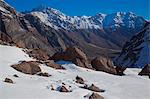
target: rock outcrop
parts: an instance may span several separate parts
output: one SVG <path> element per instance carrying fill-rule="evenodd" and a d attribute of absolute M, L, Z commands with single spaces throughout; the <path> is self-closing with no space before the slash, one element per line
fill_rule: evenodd
<path fill-rule="evenodd" d="M 97 57 L 91 61 L 91 63 L 92 67 L 98 71 L 101 71 L 112 74 L 117 74 L 116 70 L 113 63 L 110 59 L 103 57 Z"/>
<path fill-rule="evenodd" d="M 145 76 L 143 75 L 148 76 L 150 77 L 150 64 L 149 64 L 145 65 L 145 66 L 138 75 Z"/>
<path fill-rule="evenodd" d="M 92 68 L 89 64 L 88 59 L 85 53 L 78 48 L 76 47 L 69 47 L 66 49 L 67 50 L 61 53 L 58 53 L 54 54 L 51 58 L 52 60 L 57 61 L 61 60 L 70 61 L 78 66 L 86 68 Z"/>
<path fill-rule="evenodd" d="M 31 49 L 33 50 L 28 50 L 27 53 L 29 56 L 41 61 L 47 61 L 49 58 L 49 56 L 47 52 L 41 49 Z"/>
<path fill-rule="evenodd" d="M 34 61 L 27 61 L 29 62 L 24 61 L 22 62 L 18 64 L 17 64 L 10 66 L 18 71 L 23 72 L 21 73 L 29 74 L 33 75 L 39 72 L 41 72 L 41 70 L 39 66 L 39 63 L 38 63 Z"/>
<path fill-rule="evenodd" d="M 122 49 L 122 52 L 114 59 L 114 63 L 116 66 L 128 68 L 143 68 L 145 65 L 150 63 L 150 22 L 147 22 L 144 27 L 143 30 L 142 30 L 135 35 L 127 42 L 126 43 Z"/>

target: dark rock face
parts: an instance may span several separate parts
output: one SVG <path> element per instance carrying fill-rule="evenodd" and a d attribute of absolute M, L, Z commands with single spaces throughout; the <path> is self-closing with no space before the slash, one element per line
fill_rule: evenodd
<path fill-rule="evenodd" d="M 150 63 L 150 54 L 149 56 L 150 50 L 149 52 L 150 46 L 150 22 L 146 22 L 144 27 L 143 30 L 142 30 L 135 35 L 127 42 L 125 44 L 122 49 L 122 51 L 119 56 L 116 57 L 114 61 L 115 66 L 130 68 L 143 68 L 145 65 Z"/>
<path fill-rule="evenodd" d="M 14 83 L 13 82 L 10 78 L 5 78 L 4 82 L 10 83 Z"/>
<path fill-rule="evenodd" d="M 84 82 L 84 79 L 78 76 L 76 78 L 76 83 L 83 84 L 84 84 L 85 80 Z"/>
<path fill-rule="evenodd" d="M 61 86 L 60 91 L 61 92 L 70 92 L 65 86 Z"/>
<path fill-rule="evenodd" d="M 96 93 L 92 93 L 92 95 L 88 98 L 91 99 L 103 99 L 105 98 L 100 95 Z"/>
<path fill-rule="evenodd" d="M 74 47 L 69 47 L 66 49 L 67 50 L 61 53 L 57 53 L 55 54 L 50 58 L 53 59 L 55 61 L 63 60 L 67 61 L 71 61 L 72 62 L 78 66 L 86 68 L 93 68 L 89 65 L 88 60 L 86 54 L 79 49 L 80 48 Z"/>
<path fill-rule="evenodd" d="M 50 60 L 46 61 L 43 63 L 50 67 L 57 69 L 66 69 L 64 67 L 58 64 L 56 64 L 53 60 Z"/>
<path fill-rule="evenodd" d="M 33 75 L 39 72 L 41 72 L 41 70 L 38 63 L 34 61 L 30 61 L 26 62 L 25 61 L 19 64 L 13 65 L 11 67 L 17 70 L 18 71 L 23 72 L 21 73 L 29 74 Z"/>
<path fill-rule="evenodd" d="M 149 64 L 145 65 L 145 66 L 138 75 L 145 76 L 143 75 L 148 76 L 150 77 L 150 64 Z"/>
<path fill-rule="evenodd" d="M 117 74 L 117 73 L 112 61 L 110 59 L 103 57 L 97 57 L 91 61 L 91 63 L 92 67 L 98 71 L 101 71 L 112 74 Z"/>
<path fill-rule="evenodd" d="M 38 60 L 45 61 L 49 59 L 49 55 L 46 53 L 47 52 L 41 49 L 34 49 L 26 52 L 28 53 L 26 54 L 29 54 L 29 56 L 34 58 Z"/>

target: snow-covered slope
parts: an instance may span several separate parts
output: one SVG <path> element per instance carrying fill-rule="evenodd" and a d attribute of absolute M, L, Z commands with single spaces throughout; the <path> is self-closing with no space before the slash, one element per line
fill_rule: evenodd
<path fill-rule="evenodd" d="M 143 18 L 138 16 L 133 13 L 129 12 L 125 13 L 126 12 L 119 12 L 111 14 L 105 15 L 107 14 L 102 14 L 100 13 L 94 16 L 72 16 L 74 17 L 68 16 L 57 10 L 52 8 L 46 7 L 48 8 L 40 8 L 36 9 L 31 12 L 32 15 L 36 16 L 41 19 L 41 21 L 50 26 L 56 29 L 64 29 L 68 30 L 77 29 L 103 29 L 103 28 L 107 29 L 111 29 L 115 31 L 118 27 L 124 27 L 133 29 L 134 28 L 142 28 L 145 21 Z"/>
<path fill-rule="evenodd" d="M 140 68 L 145 66 L 145 65 L 150 63 L 150 22 L 147 22 L 144 29 L 134 36 L 132 37 L 130 41 L 125 44 L 120 55 L 115 59 L 115 63 L 117 66 L 130 67 L 140 67 Z"/>
<path fill-rule="evenodd" d="M 29 75 L 21 73 L 17 71 L 9 66 L 22 60 L 33 60 L 27 56 L 22 50 L 16 47 L 13 47 L 0 45 L 0 98 L 3 99 L 56 99 L 84 99 L 84 96 L 93 92 L 83 89 L 79 88 L 80 85 L 75 83 L 74 81 L 76 76 L 78 75 L 84 78 L 86 81 L 85 83 L 89 84 L 93 83 L 97 86 L 101 88 L 107 90 L 103 93 L 98 93 L 100 94 L 106 99 L 149 99 L 150 95 L 149 93 L 150 91 L 150 81 L 148 78 L 139 76 L 137 75 L 140 70 L 141 69 L 127 69 L 126 72 L 127 76 L 118 76 L 107 74 L 103 72 L 99 72 L 78 67 L 75 65 L 71 63 L 62 61 L 57 63 L 63 64 L 63 66 L 67 69 L 65 70 L 56 70 L 51 68 L 44 65 L 40 66 L 43 72 L 47 72 L 53 76 L 49 77 L 43 77 L 35 75 Z M 62 84 L 63 81 L 67 86 L 71 86 L 71 88 L 72 92 L 66 93 L 61 93 L 57 91 L 51 91 L 50 88 L 52 84 L 55 88 Z M 6 77 L 10 78 L 16 83 L 12 84 L 11 84 L 3 82 L 3 81 Z M 19 78 L 13 77 L 14 74 L 18 74 Z"/>

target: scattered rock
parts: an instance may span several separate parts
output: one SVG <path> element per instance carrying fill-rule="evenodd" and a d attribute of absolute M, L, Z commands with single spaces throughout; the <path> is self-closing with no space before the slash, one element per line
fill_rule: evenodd
<path fill-rule="evenodd" d="M 105 90 L 99 88 L 93 84 L 92 85 L 88 87 L 89 86 L 85 84 L 84 87 L 80 87 L 82 88 L 90 90 L 96 92 L 105 92 Z"/>
<path fill-rule="evenodd" d="M 20 77 L 16 74 L 12 75 L 15 77 Z"/>
<path fill-rule="evenodd" d="M 5 78 L 4 82 L 10 83 L 14 83 L 13 82 L 10 78 Z"/>
<path fill-rule="evenodd" d="M 79 49 L 80 48 L 74 47 L 68 47 L 65 52 L 59 53 L 54 54 L 51 58 L 52 60 L 57 61 L 61 60 L 70 61 L 78 66 L 86 68 L 93 68 L 89 65 L 88 60 L 86 54 Z"/>
<path fill-rule="evenodd" d="M 96 93 L 92 93 L 92 95 L 88 98 L 91 99 L 103 99 L 105 98 L 100 95 Z"/>
<path fill-rule="evenodd" d="M 70 92 L 65 86 L 61 86 L 60 90 L 58 91 L 63 92 Z"/>
<path fill-rule="evenodd" d="M 101 71 L 112 74 L 117 74 L 117 73 L 112 61 L 110 59 L 103 57 L 97 57 L 91 61 L 91 63 L 92 67 L 98 71 Z"/>
<path fill-rule="evenodd" d="M 13 65 L 11 67 L 17 70 L 18 71 L 23 72 L 21 73 L 29 74 L 33 75 L 39 73 L 37 72 L 41 72 L 41 70 L 38 63 L 34 61 L 30 61 L 26 62 L 24 61 L 19 64 Z"/>
<path fill-rule="evenodd" d="M 144 76 L 142 75 L 149 76 L 150 78 L 150 64 L 149 64 L 145 65 L 145 66 L 138 75 Z"/>
<path fill-rule="evenodd" d="M 28 51 L 27 50 L 27 54 L 29 54 L 29 56 L 34 58 L 38 60 L 45 61 L 49 59 L 49 55 L 46 53 L 47 52 L 41 49 L 33 49 Z"/>
<path fill-rule="evenodd" d="M 50 77 L 51 75 L 45 72 L 46 73 L 41 72 L 39 73 L 37 73 L 37 75 L 46 77 Z"/>
<path fill-rule="evenodd" d="M 51 85 L 51 90 L 55 90 L 53 85 Z"/>
<path fill-rule="evenodd" d="M 96 92 L 103 92 L 106 91 L 99 88 L 93 84 L 92 85 L 88 87 L 88 89 Z"/>
<path fill-rule="evenodd" d="M 57 69 L 65 69 L 65 68 L 58 64 L 56 64 L 53 60 L 49 60 L 44 62 L 47 66 Z"/>
<path fill-rule="evenodd" d="M 124 74 L 125 76 L 124 72 L 126 69 L 126 67 L 116 66 L 116 69 L 117 75 L 123 76 Z"/>
<path fill-rule="evenodd" d="M 76 78 L 76 83 L 83 84 L 84 84 L 84 79 L 78 76 Z"/>

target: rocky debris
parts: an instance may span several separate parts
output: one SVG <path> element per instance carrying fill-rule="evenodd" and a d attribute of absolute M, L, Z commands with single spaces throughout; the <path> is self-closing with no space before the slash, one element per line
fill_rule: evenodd
<path fill-rule="evenodd" d="M 92 67 L 98 71 L 101 71 L 112 74 L 117 74 L 116 70 L 113 63 L 110 59 L 103 57 L 97 57 L 91 61 L 91 63 Z"/>
<path fill-rule="evenodd" d="M 18 64 L 17 64 L 10 66 L 18 71 L 23 72 L 21 73 L 29 74 L 33 75 L 39 73 L 37 72 L 41 72 L 41 70 L 39 66 L 39 65 L 40 64 L 35 61 L 26 61 L 28 62 L 24 61 L 22 62 Z"/>
<path fill-rule="evenodd" d="M 27 54 L 29 54 L 29 56 L 41 61 L 45 61 L 49 59 L 49 55 L 46 53 L 47 52 L 41 49 L 31 49 L 33 50 L 29 50 L 28 49 Z"/>
<path fill-rule="evenodd" d="M 12 82 L 14 81 L 9 78 L 5 78 L 4 82 L 10 83 L 14 83 Z"/>
<path fill-rule="evenodd" d="M 86 68 L 93 68 L 89 65 L 88 60 L 86 54 L 78 48 L 74 46 L 73 47 L 69 47 L 66 49 L 67 50 L 61 53 L 58 53 L 54 54 L 51 58 L 52 60 L 57 61 L 61 60 L 70 61 L 78 66 Z"/>
<path fill-rule="evenodd" d="M 143 75 L 148 76 L 150 77 L 150 64 L 149 64 L 145 65 L 145 66 L 138 75 L 145 76 Z"/>
<path fill-rule="evenodd" d="M 105 98 L 100 95 L 96 93 L 92 93 L 92 95 L 88 98 L 91 99 L 103 99 Z"/>
<path fill-rule="evenodd" d="M 84 87 L 80 87 L 82 88 L 90 90 L 96 92 L 105 92 L 105 90 L 99 88 L 93 84 L 92 85 L 88 87 L 89 86 L 85 84 Z"/>
<path fill-rule="evenodd" d="M 12 75 L 15 77 L 20 77 L 16 74 Z"/>
<path fill-rule="evenodd" d="M 121 76 L 125 75 L 124 72 L 126 69 L 126 67 L 122 67 L 116 66 L 116 69 L 117 75 Z"/>
<path fill-rule="evenodd" d="M 63 85 L 61 86 L 59 91 L 62 92 L 71 92 Z"/>
<path fill-rule="evenodd" d="M 53 60 L 49 60 L 44 62 L 43 63 L 50 67 L 57 69 L 66 69 L 64 67 L 58 64 L 56 64 Z"/>
<path fill-rule="evenodd" d="M 77 76 L 76 79 L 76 83 L 83 84 L 84 84 L 85 81 L 84 80 L 82 77 Z"/>
<path fill-rule="evenodd" d="M 44 73 L 42 72 L 38 73 L 37 74 L 37 75 L 46 77 L 50 77 L 51 75 L 45 72 Z"/>

